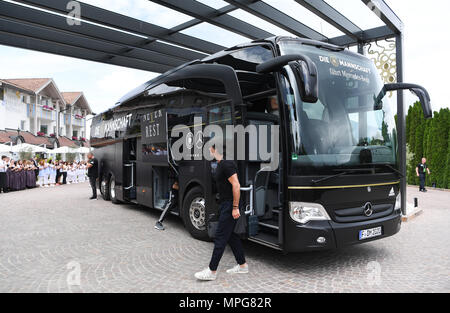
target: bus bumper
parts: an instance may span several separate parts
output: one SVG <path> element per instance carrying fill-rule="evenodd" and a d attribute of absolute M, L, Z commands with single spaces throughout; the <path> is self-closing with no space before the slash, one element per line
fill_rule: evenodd
<path fill-rule="evenodd" d="M 284 252 L 291 252 L 313 251 L 334 249 L 356 244 L 364 243 L 388 237 L 393 235 L 399 232 L 401 227 L 401 212 L 396 212 L 386 217 L 368 221 L 351 223 L 337 223 L 333 221 L 312 221 L 304 225 L 296 224 L 291 220 L 286 230 L 286 238 L 291 238 L 285 241 Z M 382 234 L 376 237 L 364 240 L 359 240 L 359 232 L 362 230 L 372 229 L 373 228 L 382 227 Z M 322 237 L 325 238 L 325 243 L 318 239 Z"/>

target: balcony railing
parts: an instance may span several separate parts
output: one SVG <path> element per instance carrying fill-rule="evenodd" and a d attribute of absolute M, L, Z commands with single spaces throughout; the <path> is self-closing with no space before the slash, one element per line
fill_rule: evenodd
<path fill-rule="evenodd" d="M 37 114 L 38 118 L 49 120 L 56 121 L 57 117 L 56 118 L 57 114 L 56 110 L 47 108 L 49 107 L 38 106 Z"/>
<path fill-rule="evenodd" d="M 65 114 L 64 115 L 64 122 L 66 125 L 70 125 L 70 121 L 72 120 L 72 125 L 82 127 L 86 126 L 85 125 L 85 117 L 82 117 L 84 116 L 73 114 L 75 115 Z"/>

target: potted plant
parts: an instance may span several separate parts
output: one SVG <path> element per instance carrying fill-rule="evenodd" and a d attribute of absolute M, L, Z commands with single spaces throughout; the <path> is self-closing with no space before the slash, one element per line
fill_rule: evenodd
<path fill-rule="evenodd" d="M 37 132 L 37 136 L 43 137 L 44 135 L 45 137 L 45 133 L 43 132 Z"/>
<path fill-rule="evenodd" d="M 83 137 L 79 139 L 82 141 L 83 142 L 87 141 L 86 140 L 86 138 Z"/>
<path fill-rule="evenodd" d="M 83 119 L 84 117 L 82 115 L 76 114 L 75 117 L 77 119 Z"/>
<path fill-rule="evenodd" d="M 45 110 L 51 111 L 55 109 L 54 108 L 47 105 L 43 105 L 42 109 L 43 108 Z"/>
<path fill-rule="evenodd" d="M 75 136 L 72 136 L 72 140 L 77 140 L 79 139 Z"/>
<path fill-rule="evenodd" d="M 57 137 L 56 136 L 54 133 L 49 135 L 49 136 L 53 138 Z"/>

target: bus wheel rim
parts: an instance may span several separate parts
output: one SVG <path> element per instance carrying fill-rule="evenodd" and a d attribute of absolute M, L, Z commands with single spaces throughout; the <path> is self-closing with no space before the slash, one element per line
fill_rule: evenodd
<path fill-rule="evenodd" d="M 194 199 L 191 203 L 189 210 L 189 214 L 191 222 L 191 223 L 197 230 L 204 231 L 206 228 L 206 216 L 205 199 L 200 197 Z"/>
<path fill-rule="evenodd" d="M 106 188 L 106 181 L 103 179 L 101 183 L 101 188 L 102 194 L 105 194 Z"/>
<path fill-rule="evenodd" d="M 115 199 L 115 180 L 113 179 L 111 179 L 110 184 L 110 194 L 112 199 Z"/>

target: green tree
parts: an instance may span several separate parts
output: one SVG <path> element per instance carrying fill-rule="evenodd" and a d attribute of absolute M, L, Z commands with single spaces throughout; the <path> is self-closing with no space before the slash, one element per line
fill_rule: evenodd
<path fill-rule="evenodd" d="M 446 168 L 444 178 L 444 188 L 450 189 L 450 128 L 447 135 L 448 136 L 447 149 L 446 164 Z"/>
<path fill-rule="evenodd" d="M 31 148 L 27 148 L 29 149 L 23 149 L 20 151 L 19 152 L 19 158 L 22 160 L 28 160 L 32 158 L 33 154 Z"/>
<path fill-rule="evenodd" d="M 421 162 L 422 157 L 426 158 L 432 174 L 428 175 L 426 184 L 429 186 L 434 182 L 438 188 L 449 188 L 450 182 L 450 158 L 449 154 L 450 146 L 449 140 L 450 122 L 450 110 L 447 108 L 434 113 L 434 117 L 428 120 L 424 120 L 422 108 L 419 101 L 409 108 L 406 118 L 406 137 L 408 153 L 407 164 L 407 183 L 417 185 L 419 182 L 415 170 L 417 164 Z"/>
<path fill-rule="evenodd" d="M 74 161 L 76 157 L 76 153 L 67 153 L 66 156 L 66 161 L 68 162 L 72 162 Z"/>

